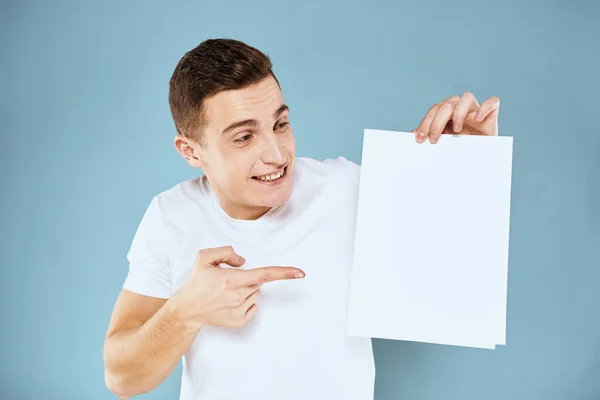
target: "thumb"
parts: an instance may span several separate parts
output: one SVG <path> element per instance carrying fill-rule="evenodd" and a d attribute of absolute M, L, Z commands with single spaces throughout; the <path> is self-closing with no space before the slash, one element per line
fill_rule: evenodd
<path fill-rule="evenodd" d="M 201 250 L 198 252 L 196 260 L 201 265 L 218 267 L 222 263 L 235 267 L 243 266 L 246 260 L 235 252 L 232 246 L 222 246 L 224 247 L 209 248 Z"/>

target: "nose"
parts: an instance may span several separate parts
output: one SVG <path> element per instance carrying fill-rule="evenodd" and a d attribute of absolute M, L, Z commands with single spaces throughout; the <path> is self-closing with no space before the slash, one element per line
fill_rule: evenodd
<path fill-rule="evenodd" d="M 285 149 L 282 144 L 278 137 L 274 132 L 265 136 L 265 139 L 263 145 L 263 149 L 261 158 L 264 164 L 273 164 L 279 166 L 283 165 L 287 161 L 287 157 Z"/>

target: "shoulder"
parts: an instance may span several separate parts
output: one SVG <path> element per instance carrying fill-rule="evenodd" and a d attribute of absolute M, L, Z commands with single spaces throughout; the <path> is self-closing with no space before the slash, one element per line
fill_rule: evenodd
<path fill-rule="evenodd" d="M 179 182 L 176 184 L 156 194 L 151 200 L 149 209 L 153 209 L 153 212 L 160 216 L 165 224 L 172 223 L 180 219 L 181 216 L 189 215 L 192 210 L 205 207 L 207 202 L 210 201 L 210 192 L 204 175 L 195 178 Z"/>

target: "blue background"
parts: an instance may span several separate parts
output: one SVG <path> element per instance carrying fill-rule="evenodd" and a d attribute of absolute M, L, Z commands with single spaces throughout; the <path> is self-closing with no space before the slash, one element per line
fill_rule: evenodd
<path fill-rule="evenodd" d="M 258 47 L 270 55 L 289 104 L 300 155 L 322 159 L 341 155 L 360 163 L 363 128 L 413 130 L 430 105 L 453 94 L 473 91 L 480 101 L 495 94 L 501 98 L 500 134 L 514 137 L 514 155 L 507 330 L 507 346 L 493 351 L 374 339 L 377 370 L 376 399 L 460 400 L 481 399 L 600 399 L 600 258 L 600 134 L 598 126 L 600 111 L 600 5 L 592 1 L 519 2 L 515 1 L 313 1 L 276 0 L 223 2 L 95 1 L 2 2 L 0 11 L 1 63 L 0 145 L 1 195 L 0 245 L 2 265 L 0 399 L 112 399 L 104 385 L 102 346 L 112 307 L 127 272 L 126 252 L 146 206 L 153 195 L 201 172 L 188 166 L 173 147 L 174 129 L 167 103 L 168 79 L 181 55 L 208 37 L 233 37 Z M 181 367 L 155 391 L 140 398 L 176 399 Z"/>

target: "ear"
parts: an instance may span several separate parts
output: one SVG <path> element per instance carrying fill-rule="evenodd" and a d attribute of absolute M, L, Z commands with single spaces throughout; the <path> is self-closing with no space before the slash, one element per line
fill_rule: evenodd
<path fill-rule="evenodd" d="M 198 168 L 203 168 L 204 163 L 201 145 L 196 141 L 180 134 L 178 134 L 174 139 L 174 145 L 177 150 L 184 159 L 189 164 L 193 167 Z"/>

